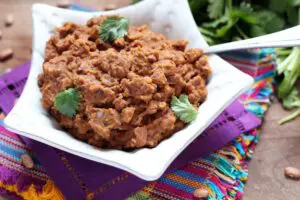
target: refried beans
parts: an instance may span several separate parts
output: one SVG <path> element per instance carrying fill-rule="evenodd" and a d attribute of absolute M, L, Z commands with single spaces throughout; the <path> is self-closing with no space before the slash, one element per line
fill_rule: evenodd
<path fill-rule="evenodd" d="M 164 35 L 153 32 L 146 25 L 129 27 L 128 34 L 111 42 L 103 41 L 99 36 L 99 24 L 106 20 L 105 16 L 89 19 L 86 25 L 80 25 L 69 22 L 58 28 L 46 44 L 43 72 L 39 76 L 38 82 L 42 95 L 42 104 L 62 127 L 76 138 L 97 147 L 119 149 L 133 149 L 145 147 L 151 148 L 156 146 L 163 140 L 171 136 L 178 131 L 184 128 L 185 123 L 176 117 L 171 108 L 170 103 L 172 97 L 186 94 L 191 104 L 196 108 L 206 99 L 207 94 L 206 83 L 211 71 L 206 57 L 201 49 L 186 49 L 187 41 L 183 40 L 168 40 Z M 75 115 L 71 117 L 62 114 L 55 109 L 54 104 L 55 98 L 58 93 L 69 88 L 76 88 L 80 94 L 80 101 L 78 109 Z"/>

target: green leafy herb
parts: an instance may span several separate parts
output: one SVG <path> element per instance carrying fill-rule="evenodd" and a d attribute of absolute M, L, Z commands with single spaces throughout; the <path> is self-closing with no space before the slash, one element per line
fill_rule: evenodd
<path fill-rule="evenodd" d="M 113 42 L 115 40 L 124 36 L 128 34 L 129 23 L 129 19 L 122 17 L 114 16 L 110 16 L 112 17 L 107 17 L 100 25 L 100 31 L 99 29 L 101 39 L 105 41 Z"/>
<path fill-rule="evenodd" d="M 295 87 L 286 98 L 283 99 L 283 105 L 286 109 L 290 109 L 299 108 L 296 111 L 280 120 L 279 123 L 281 125 L 290 121 L 293 120 L 299 116 L 300 116 L 300 93 Z"/>
<path fill-rule="evenodd" d="M 265 10 L 260 10 L 262 11 L 255 12 L 254 15 L 256 19 L 257 25 L 258 25 L 265 30 L 265 34 L 271 33 L 282 30 L 285 24 L 284 20 L 281 18 L 275 13 L 271 11 Z M 254 34 L 252 37 L 256 37 Z"/>
<path fill-rule="evenodd" d="M 210 45 L 217 44 L 259 36 L 281 30 L 287 24 L 283 19 L 286 15 L 290 16 L 291 20 L 295 20 L 295 7 L 287 14 L 288 3 L 278 3 L 277 0 L 259 1 L 237 0 L 200 0 L 201 4 L 196 0 L 188 0 L 194 17 L 204 38 Z M 273 10 L 268 8 L 278 7 L 276 6 L 281 4 L 280 10 Z M 208 16 L 203 15 L 205 12 L 205 7 L 208 14 Z M 293 1 L 300 1 L 300 0 L 290 0 Z"/>
<path fill-rule="evenodd" d="M 299 115 L 300 117 L 300 108 L 296 110 L 296 111 L 280 120 L 278 123 L 281 125 L 288 122 L 293 120 L 297 118 Z"/>
<path fill-rule="evenodd" d="M 295 85 L 297 80 L 300 76 L 300 47 L 294 47 L 289 55 L 278 65 L 277 69 L 278 75 L 283 74 L 284 76 L 283 80 L 281 82 L 278 87 L 277 93 L 278 97 L 282 100 L 288 97 L 288 96 L 292 90 Z"/>
<path fill-rule="evenodd" d="M 209 16 L 211 19 L 215 19 L 222 16 L 224 11 L 225 4 L 225 0 L 209 0 L 208 11 Z"/>
<path fill-rule="evenodd" d="M 173 98 L 171 102 L 171 107 L 174 113 L 178 118 L 186 123 L 188 123 L 196 119 L 197 115 L 197 111 L 191 104 L 188 99 L 188 96 L 186 95 L 180 95 L 178 99 L 175 95 Z"/>
<path fill-rule="evenodd" d="M 288 3 L 288 1 L 292 1 L 290 0 L 269 0 L 268 5 L 269 9 L 273 11 L 281 13 L 285 12 L 286 7 Z"/>
<path fill-rule="evenodd" d="M 193 14 L 201 14 L 200 11 L 201 8 L 203 7 L 207 4 L 208 0 L 188 0 L 191 10 Z"/>
<path fill-rule="evenodd" d="M 277 71 L 278 75 L 283 77 L 277 88 L 277 95 L 283 103 L 284 108 L 289 109 L 299 108 L 296 111 L 280 120 L 278 124 L 283 124 L 288 122 L 294 119 L 300 115 L 300 94 L 299 90 L 297 90 L 296 86 L 296 82 L 300 77 L 300 47 L 295 47 L 293 48 L 280 48 L 276 49 L 277 57 L 277 64 L 278 62 Z"/>
<path fill-rule="evenodd" d="M 69 117 L 73 117 L 78 109 L 79 104 L 80 100 L 80 96 L 79 92 L 75 89 L 74 88 L 70 88 L 61 92 L 56 95 L 54 105 L 55 109 L 59 111 L 61 113 Z"/>
<path fill-rule="evenodd" d="M 300 92 L 295 88 L 293 88 L 293 89 L 289 95 L 288 94 L 287 98 L 283 99 L 283 104 L 285 108 L 290 109 L 296 108 L 300 108 Z"/>

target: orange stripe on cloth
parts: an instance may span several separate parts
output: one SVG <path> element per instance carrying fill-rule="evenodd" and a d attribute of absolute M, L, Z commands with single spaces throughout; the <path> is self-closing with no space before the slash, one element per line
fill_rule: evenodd
<path fill-rule="evenodd" d="M 174 174 L 169 174 L 165 176 L 170 179 L 180 183 L 194 188 L 195 189 L 204 188 L 208 190 L 211 196 L 212 192 L 213 194 L 212 190 L 205 185 L 198 182 L 194 181 L 190 179 L 185 178 L 181 176 Z"/>

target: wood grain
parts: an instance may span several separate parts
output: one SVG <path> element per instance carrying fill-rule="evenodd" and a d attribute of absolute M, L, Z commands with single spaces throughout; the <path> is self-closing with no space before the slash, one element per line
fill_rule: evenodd
<path fill-rule="evenodd" d="M 276 99 L 267 113 L 261 132 L 261 139 L 257 146 L 252 160 L 249 167 L 249 180 L 245 188 L 244 200 L 262 199 L 273 200 L 300 200 L 300 181 L 295 181 L 286 179 L 283 172 L 285 167 L 292 166 L 300 168 L 300 118 L 298 118 L 294 121 L 281 126 L 278 125 L 277 121 L 290 112 L 288 112 L 283 110 L 279 102 Z"/>
<path fill-rule="evenodd" d="M 262 199 L 283 200 L 296 200 L 300 199 L 300 182 L 289 180 L 284 177 L 283 169 L 287 166 L 292 166 L 300 168 L 300 118 L 283 126 L 278 126 L 277 121 L 288 113 L 283 110 L 278 101 L 275 101 L 268 112 L 266 116 L 262 130 L 261 140 L 256 149 L 253 159 L 250 163 L 249 170 L 249 180 L 245 188 L 244 200 L 258 200 Z M 31 13 L 30 8 L 32 4 L 37 2 L 55 5 L 56 1 L 52 0 L 0 0 L 0 29 L 3 33 L 2 40 L 0 40 L 0 50 L 6 48 L 13 48 L 15 53 L 13 58 L 4 62 L 0 62 L 0 75 L 6 68 L 10 68 L 29 60 L 31 57 L 32 30 Z M 80 1 L 84 4 L 93 7 L 102 8 L 109 3 L 112 3 L 121 6 L 127 5 L 130 0 L 92 0 L 88 1 Z M 15 23 L 9 28 L 4 27 L 4 22 L 5 16 L 10 13 L 14 13 Z"/>

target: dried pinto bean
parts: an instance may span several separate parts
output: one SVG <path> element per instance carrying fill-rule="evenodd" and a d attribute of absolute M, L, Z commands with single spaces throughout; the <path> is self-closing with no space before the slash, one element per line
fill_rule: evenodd
<path fill-rule="evenodd" d="M 62 8 L 68 8 L 70 6 L 71 2 L 67 0 L 60 0 L 62 1 L 58 1 L 56 4 L 57 7 Z"/>
<path fill-rule="evenodd" d="M 209 193 L 206 189 L 201 188 L 196 190 L 195 190 L 193 194 L 195 198 L 204 198 L 208 197 Z"/>
<path fill-rule="evenodd" d="M 292 179 L 296 180 L 300 180 L 300 170 L 296 168 L 292 167 L 287 167 L 284 169 L 284 173 L 286 177 Z"/>
<path fill-rule="evenodd" d="M 31 157 L 27 154 L 23 154 L 21 157 L 22 163 L 26 168 L 31 169 L 34 167 L 34 163 Z"/>
<path fill-rule="evenodd" d="M 6 59 L 10 58 L 13 54 L 13 50 L 11 48 L 7 48 L 0 51 L 0 61 L 6 60 Z"/>
<path fill-rule="evenodd" d="M 5 19 L 5 24 L 6 26 L 10 26 L 13 25 L 14 21 L 14 17 L 13 14 L 8 14 Z"/>

